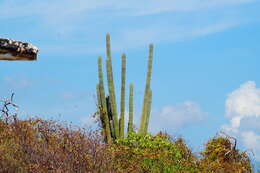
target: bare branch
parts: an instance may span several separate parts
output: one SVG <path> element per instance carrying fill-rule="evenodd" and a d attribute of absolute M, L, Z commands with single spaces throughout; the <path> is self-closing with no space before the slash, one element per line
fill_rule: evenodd
<path fill-rule="evenodd" d="M 13 102 L 14 94 L 15 93 L 12 93 L 10 99 L 6 98 L 0 100 L 0 102 L 4 103 L 2 104 L 1 113 L 2 111 L 1 118 L 1 119 L 5 120 L 6 123 L 8 123 L 8 120 L 11 118 L 13 118 L 14 122 L 15 120 L 16 122 L 19 109 L 19 106 Z M 15 109 L 15 113 L 11 115 L 10 112 L 10 106 L 14 108 Z"/>

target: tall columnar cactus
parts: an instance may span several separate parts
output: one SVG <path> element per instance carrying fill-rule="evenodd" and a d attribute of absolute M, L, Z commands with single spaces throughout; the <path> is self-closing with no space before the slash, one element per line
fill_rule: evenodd
<path fill-rule="evenodd" d="M 111 133 L 111 137 L 112 137 L 114 141 L 115 139 L 115 133 L 113 119 L 112 111 L 111 107 L 110 98 L 111 97 L 107 96 L 106 99 L 107 112 L 108 110 L 107 114 L 109 119 L 109 124 Z"/>
<path fill-rule="evenodd" d="M 110 40 L 110 36 L 108 33 L 106 36 L 107 54 L 106 64 L 107 70 L 107 76 L 109 92 L 110 98 L 111 108 L 113 119 L 113 123 L 115 136 L 116 140 L 119 136 L 119 127 L 117 113 L 117 109 L 116 100 L 114 84 L 112 68 L 111 51 Z"/>
<path fill-rule="evenodd" d="M 115 90 L 113 78 L 112 64 L 111 55 L 110 36 L 108 33 L 106 36 L 106 53 L 107 51 L 106 65 L 107 79 L 109 95 L 107 97 L 105 94 L 102 66 L 102 59 L 100 56 L 98 59 L 98 72 L 99 82 L 97 85 L 97 94 L 98 108 L 102 129 L 102 134 L 106 142 L 110 143 L 114 141 L 119 138 L 124 138 L 125 108 L 125 92 L 126 70 L 126 55 L 122 54 L 121 84 L 120 112 L 120 118 L 118 122 L 116 99 Z M 148 68 L 146 80 L 146 84 L 144 98 L 141 123 L 140 125 L 139 132 L 144 135 L 147 133 L 150 116 L 152 99 L 152 91 L 150 87 L 151 75 L 152 67 L 153 49 L 153 45 L 149 45 L 149 53 Z M 131 82 L 129 92 L 129 119 L 127 131 L 128 134 L 134 132 L 133 125 L 133 97 L 134 87 Z"/>
<path fill-rule="evenodd" d="M 120 118 L 119 122 L 120 126 L 119 133 L 120 131 L 120 137 L 123 138 L 124 136 L 124 126 L 125 120 L 124 122 L 125 106 L 125 89 L 126 73 L 126 55 L 124 54 L 122 54 L 122 61 L 121 78 L 121 92 L 120 109 Z"/>
<path fill-rule="evenodd" d="M 150 88 L 148 95 L 148 97 L 147 109 L 146 113 L 147 113 L 146 118 L 144 130 L 144 134 L 147 134 L 148 130 L 148 128 L 150 117 L 151 111 L 152 97 L 152 91 Z"/>
<path fill-rule="evenodd" d="M 145 124 L 148 124 L 149 119 L 146 117 L 148 117 L 148 113 L 149 109 L 148 110 L 149 104 L 148 105 L 149 99 L 149 93 L 151 89 L 150 88 L 151 75 L 152 69 L 153 50 L 153 46 L 152 43 L 149 47 L 149 51 L 148 64 L 148 69 L 146 79 L 146 83 L 144 97 L 142 112 L 142 115 L 140 124 L 139 133 L 145 135 L 146 133 L 145 128 Z"/>
<path fill-rule="evenodd" d="M 128 129 L 128 134 L 134 132 L 133 125 L 133 96 L 134 86 L 131 82 L 130 87 L 129 102 L 129 114 Z"/>
<path fill-rule="evenodd" d="M 105 92 L 103 78 L 102 61 L 102 57 L 99 57 L 98 60 L 98 68 L 99 84 L 97 86 L 97 96 L 99 101 L 98 101 L 99 106 L 99 110 L 101 118 L 101 121 L 103 121 L 103 127 L 106 141 L 109 143 L 111 143 L 112 139 L 111 138 L 111 133 L 109 124 L 109 120 L 107 106 L 105 95 Z"/>

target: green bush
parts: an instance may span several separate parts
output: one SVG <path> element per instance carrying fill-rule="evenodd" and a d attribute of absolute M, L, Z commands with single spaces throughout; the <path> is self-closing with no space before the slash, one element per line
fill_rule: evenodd
<path fill-rule="evenodd" d="M 195 156 L 193 156 L 191 152 L 185 144 L 179 139 L 174 141 L 169 138 L 169 136 L 160 134 L 155 136 L 147 135 L 144 136 L 139 134 L 131 133 L 127 138 L 118 140 L 113 144 L 111 149 L 114 154 L 114 165 L 117 169 L 117 171 L 126 172 L 140 172 L 138 173 L 147 172 L 157 173 L 188 172 L 198 172 L 196 164 Z"/>

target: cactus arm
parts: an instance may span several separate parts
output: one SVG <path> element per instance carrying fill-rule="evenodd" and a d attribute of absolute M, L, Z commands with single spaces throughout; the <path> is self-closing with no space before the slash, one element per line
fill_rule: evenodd
<path fill-rule="evenodd" d="M 120 126 L 120 137 L 123 138 L 124 136 L 124 124 L 125 120 L 124 122 L 125 106 L 125 89 L 126 73 L 126 55 L 124 54 L 122 54 L 122 61 L 121 78 L 121 92 L 120 109 L 120 118 L 119 122 Z"/>
<path fill-rule="evenodd" d="M 106 98 L 106 103 L 108 114 L 110 128 L 111 136 L 114 141 L 115 139 L 115 134 L 113 122 L 113 117 L 111 107 L 110 98 L 108 95 Z"/>
<path fill-rule="evenodd" d="M 147 114 L 145 123 L 144 134 L 147 134 L 148 130 L 148 128 L 150 117 L 151 111 L 152 97 L 152 91 L 150 88 L 148 98 L 147 110 Z"/>
<path fill-rule="evenodd" d="M 105 133 L 105 138 L 108 143 L 110 143 L 112 142 L 110 129 L 108 113 L 107 109 L 105 96 L 104 83 L 103 79 L 102 62 L 102 57 L 99 57 L 98 60 L 98 72 L 99 82 L 97 90 L 97 94 L 99 94 L 99 107 L 101 108 L 100 115 L 103 122 L 103 126 Z"/>
<path fill-rule="evenodd" d="M 115 134 L 115 135 L 116 140 L 119 136 L 119 127 L 117 113 L 116 99 L 115 92 L 113 77 L 112 66 L 111 54 L 110 45 L 110 36 L 108 33 L 106 38 L 107 52 L 107 60 L 106 58 L 107 76 L 108 84 L 110 99 L 111 107 L 113 118 L 113 123 Z"/>
<path fill-rule="evenodd" d="M 106 51 L 107 57 L 110 57 L 111 59 L 111 48 L 110 39 L 110 35 L 108 32 L 106 35 Z"/>
<path fill-rule="evenodd" d="M 149 97 L 148 94 L 145 94 L 144 96 L 144 100 L 142 112 L 141 122 L 140 124 L 139 133 L 143 135 L 145 134 L 145 125 L 147 113 L 148 98 Z"/>
<path fill-rule="evenodd" d="M 102 109 L 100 95 L 100 91 L 99 84 L 97 84 L 96 87 L 97 101 L 97 108 L 100 120 L 101 126 L 102 127 L 101 132 L 102 136 L 104 136 L 105 140 L 106 141 L 107 141 L 105 131 L 105 127 L 104 127 L 105 125 L 103 121 L 102 113 Z"/>
<path fill-rule="evenodd" d="M 129 114 L 128 129 L 128 134 L 132 133 L 134 131 L 133 128 L 133 96 L 134 86 L 131 82 L 130 87 L 129 102 Z"/>
<path fill-rule="evenodd" d="M 149 50 L 148 67 L 146 79 L 146 83 L 144 97 L 142 112 L 141 121 L 139 131 L 140 134 L 144 134 L 145 130 L 144 131 L 145 125 L 145 124 L 147 117 L 147 112 L 148 98 L 150 87 L 151 76 L 152 70 L 153 51 L 153 46 L 151 43 L 149 46 Z"/>
<path fill-rule="evenodd" d="M 103 129 L 104 127 L 104 123 L 102 122 L 103 120 L 102 116 L 101 118 L 102 112 L 103 111 L 102 108 L 101 100 L 100 93 L 100 86 L 98 83 L 96 86 L 97 101 L 97 109 L 99 114 L 102 127 Z"/>
<path fill-rule="evenodd" d="M 100 112 L 101 104 L 100 93 L 99 84 L 96 85 L 96 89 L 97 103 L 97 107 L 99 112 Z"/>

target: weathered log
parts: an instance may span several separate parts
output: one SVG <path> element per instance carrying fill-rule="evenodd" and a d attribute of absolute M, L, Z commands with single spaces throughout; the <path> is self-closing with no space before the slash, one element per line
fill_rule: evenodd
<path fill-rule="evenodd" d="M 36 60 L 37 58 L 38 48 L 32 44 L 14 40 L 10 39 L 2 38 L 0 38 L 0 60 Z"/>

